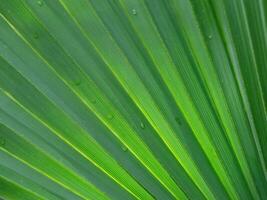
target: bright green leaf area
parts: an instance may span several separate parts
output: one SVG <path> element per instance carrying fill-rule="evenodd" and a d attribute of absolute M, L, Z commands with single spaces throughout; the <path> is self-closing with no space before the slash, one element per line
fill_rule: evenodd
<path fill-rule="evenodd" d="M 205 200 L 267 200 L 267 1 L 261 0 L 0 0 L 0 199 L 11 200 L 141 200 Z"/>

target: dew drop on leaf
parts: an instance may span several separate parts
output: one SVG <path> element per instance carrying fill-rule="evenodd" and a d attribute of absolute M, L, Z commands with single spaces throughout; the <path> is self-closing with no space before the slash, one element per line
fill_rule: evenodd
<path fill-rule="evenodd" d="M 38 0 L 37 3 L 39 6 L 43 6 L 43 1 L 42 0 Z"/>
<path fill-rule="evenodd" d="M 128 148 L 127 147 L 123 145 L 122 148 L 122 149 L 124 152 L 128 151 Z"/>
<path fill-rule="evenodd" d="M 107 116 L 108 119 L 113 119 L 113 115 L 109 114 Z"/>
<path fill-rule="evenodd" d="M 4 146 L 5 144 L 5 139 L 2 137 L 0 137 L 0 146 Z"/>
<path fill-rule="evenodd" d="M 6 48 L 7 50 L 7 48 L 6 44 L 2 41 L 0 39 L 0 51 L 4 51 Z"/>
<path fill-rule="evenodd" d="M 175 117 L 175 121 L 180 125 L 182 124 L 179 118 L 180 117 Z"/>
<path fill-rule="evenodd" d="M 40 36 L 36 33 L 34 33 L 33 37 L 36 39 L 40 38 L 38 37 Z"/>
<path fill-rule="evenodd" d="M 81 80 L 76 80 L 75 82 L 74 80 L 74 85 L 78 86 L 81 85 Z"/>
<path fill-rule="evenodd" d="M 96 104 L 96 100 L 94 98 L 91 102 L 94 104 Z"/>
<path fill-rule="evenodd" d="M 136 9 L 132 9 L 132 13 L 133 15 L 137 15 L 137 13 Z"/>
<path fill-rule="evenodd" d="M 212 39 L 213 36 L 212 35 L 208 35 L 208 39 Z"/>
<path fill-rule="evenodd" d="M 141 122 L 140 125 L 140 126 L 143 130 L 145 127 L 144 123 Z"/>

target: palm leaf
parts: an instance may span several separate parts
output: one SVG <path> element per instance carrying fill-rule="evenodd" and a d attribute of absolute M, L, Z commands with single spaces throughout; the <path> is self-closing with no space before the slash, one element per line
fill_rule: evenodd
<path fill-rule="evenodd" d="M 7 199 L 47 199 L 51 200 L 64 199 L 100 199 L 157 199 L 161 200 L 174 199 L 267 199 L 267 173 L 266 169 L 267 151 L 267 27 L 266 2 L 259 0 L 252 1 L 246 0 L 198 0 L 71 0 L 0 0 L 0 192 L 0 197 Z"/>

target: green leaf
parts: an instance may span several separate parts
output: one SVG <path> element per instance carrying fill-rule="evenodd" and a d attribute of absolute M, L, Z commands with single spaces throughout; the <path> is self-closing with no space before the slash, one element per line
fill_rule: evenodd
<path fill-rule="evenodd" d="M 233 0 L 153 0 L 12 0 L 8 1 L 0 0 L 0 197 L 7 199 L 158 199 L 249 199 L 262 200 L 267 198 L 267 74 L 267 4 L 263 1 Z"/>

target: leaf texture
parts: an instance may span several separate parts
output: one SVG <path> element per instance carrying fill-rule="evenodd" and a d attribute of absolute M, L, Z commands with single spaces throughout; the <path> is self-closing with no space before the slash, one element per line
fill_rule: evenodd
<path fill-rule="evenodd" d="M 261 0 L 198 0 L 8 0 L 0 0 L 0 197 L 7 199 L 33 200 L 37 199 L 50 200 L 67 199 L 71 200 L 146 199 L 170 200 L 174 199 L 263 200 L 267 198 L 267 24 L 267 3 Z"/>

